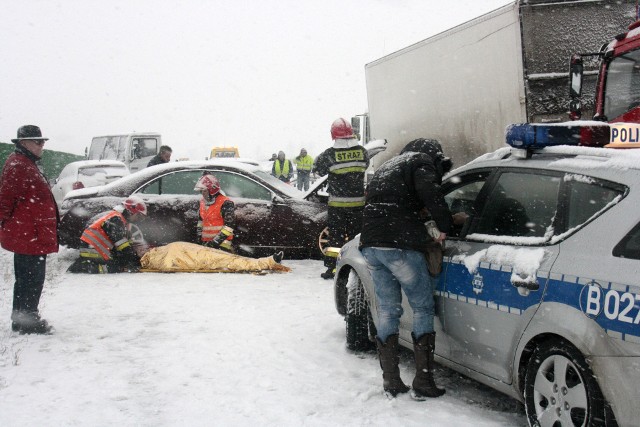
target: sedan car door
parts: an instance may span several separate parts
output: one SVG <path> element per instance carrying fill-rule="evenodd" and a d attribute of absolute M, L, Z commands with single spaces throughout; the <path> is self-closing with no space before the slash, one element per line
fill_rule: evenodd
<path fill-rule="evenodd" d="M 289 236 L 288 227 L 294 220 L 291 208 L 284 198 L 278 195 L 261 183 L 247 176 L 227 171 L 216 171 L 215 174 L 218 179 L 225 194 L 233 199 L 236 206 L 236 219 L 238 231 L 238 241 L 245 251 L 256 256 L 271 255 L 278 249 L 288 249 Z"/>
<path fill-rule="evenodd" d="M 451 360 L 503 382 L 511 383 L 514 351 L 525 327 L 534 315 L 541 301 L 551 268 L 558 255 L 558 245 L 546 245 L 553 232 L 562 177 L 559 173 L 553 174 L 540 171 L 506 170 L 496 172 L 487 178 L 468 212 L 471 216 L 460 235 L 447 241 L 444 283 L 442 294 L 444 318 L 443 327 L 451 348 Z M 462 195 L 470 193 L 465 188 L 478 190 L 483 179 L 466 181 L 463 176 L 462 183 L 451 191 L 446 198 L 454 214 L 457 207 L 470 204 Z"/>
<path fill-rule="evenodd" d="M 203 170 L 179 170 L 166 173 L 153 179 L 143 185 L 137 192 L 147 204 L 148 214 L 146 219 L 136 224 L 140 229 L 146 242 L 151 245 L 162 245 L 178 241 L 197 242 L 197 223 L 199 219 L 199 202 L 201 195 L 194 190 L 195 183 L 202 175 Z"/>

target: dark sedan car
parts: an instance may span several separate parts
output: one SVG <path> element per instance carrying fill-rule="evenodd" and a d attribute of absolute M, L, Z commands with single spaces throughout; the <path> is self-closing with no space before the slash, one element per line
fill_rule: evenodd
<path fill-rule="evenodd" d="M 317 191 L 305 194 L 273 177 L 254 163 L 230 159 L 226 160 L 175 162 L 146 168 L 105 186 L 73 191 L 67 195 L 62 205 L 60 231 L 61 244 L 74 248 L 79 246 L 81 234 L 92 217 L 117 205 L 134 193 L 146 202 L 148 209 L 148 217 L 138 224 L 137 238 L 152 246 L 161 245 L 177 241 L 197 242 L 196 225 L 198 221 L 200 194 L 194 190 L 195 184 L 205 171 L 212 172 L 219 180 L 223 193 L 232 198 L 236 205 L 237 241 L 244 253 L 256 256 L 268 256 L 281 249 L 287 257 L 308 257 L 319 258 L 318 237 L 326 226 L 328 209 Z"/>

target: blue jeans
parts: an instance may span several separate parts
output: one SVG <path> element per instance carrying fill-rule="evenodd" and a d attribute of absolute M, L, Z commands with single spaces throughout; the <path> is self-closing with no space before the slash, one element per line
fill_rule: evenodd
<path fill-rule="evenodd" d="M 361 250 L 373 279 L 377 303 L 378 318 L 376 325 L 378 338 L 384 343 L 390 335 L 398 334 L 400 319 L 403 313 L 402 304 L 402 292 L 403 290 L 413 311 L 413 333 L 417 339 L 424 334 L 434 332 L 434 322 L 435 306 L 433 294 L 437 281 L 429 275 L 424 254 L 417 251 L 403 249 L 366 247 Z"/>

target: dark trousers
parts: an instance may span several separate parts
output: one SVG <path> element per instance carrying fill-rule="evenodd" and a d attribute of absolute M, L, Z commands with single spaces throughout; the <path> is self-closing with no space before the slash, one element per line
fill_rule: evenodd
<path fill-rule="evenodd" d="M 46 266 L 46 255 L 27 255 L 14 253 L 14 259 L 15 283 L 13 297 L 13 311 L 37 312 L 39 303 L 45 280 Z"/>
<path fill-rule="evenodd" d="M 328 232 L 329 230 L 328 242 L 329 246 L 333 247 L 340 248 L 354 237 L 361 232 L 363 220 L 363 213 L 364 207 L 347 208 L 341 207 L 336 207 L 328 206 Z M 336 257 L 328 256 L 324 256 L 324 265 L 328 268 L 335 268 L 336 264 Z"/>

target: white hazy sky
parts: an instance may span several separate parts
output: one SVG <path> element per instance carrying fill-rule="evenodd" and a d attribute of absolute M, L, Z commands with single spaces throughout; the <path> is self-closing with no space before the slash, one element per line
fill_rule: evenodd
<path fill-rule="evenodd" d="M 303 146 L 314 156 L 331 144 L 329 130 L 331 122 L 340 116 L 347 118 L 367 110 L 364 64 L 509 3 L 505 0 L 179 0 L 0 0 L 0 141 L 9 143 L 21 124 L 37 124 L 50 139 L 47 148 L 81 154 L 94 136 L 142 131 L 161 132 L 165 144 L 172 146 L 175 158 L 205 159 L 213 145 L 238 146 L 241 156 L 264 159 L 281 149 L 293 158 Z"/>

